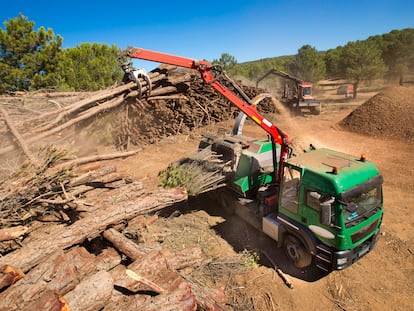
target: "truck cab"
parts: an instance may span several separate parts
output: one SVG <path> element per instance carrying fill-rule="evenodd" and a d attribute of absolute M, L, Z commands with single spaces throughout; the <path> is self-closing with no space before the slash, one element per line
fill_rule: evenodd
<path fill-rule="evenodd" d="M 317 266 L 326 271 L 342 269 L 350 265 L 367 253 L 374 247 L 378 237 L 383 215 L 383 204 L 382 187 L 383 179 L 375 165 L 363 157 L 356 157 L 335 151 L 323 148 L 307 152 L 291 158 L 286 161 L 284 169 L 284 178 L 280 188 L 278 211 L 276 218 L 282 224 L 284 234 L 291 235 L 298 241 L 285 246 L 288 256 L 299 266 L 309 263 L 309 259 L 303 261 L 298 250 L 302 246 L 307 253 L 312 255 Z M 287 238 L 280 236 L 281 241 Z"/>

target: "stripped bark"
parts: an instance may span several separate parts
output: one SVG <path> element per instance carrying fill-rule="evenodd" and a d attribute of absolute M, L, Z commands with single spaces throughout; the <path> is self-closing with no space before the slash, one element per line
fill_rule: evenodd
<path fill-rule="evenodd" d="M 0 229 L 0 241 L 4 241 L 11 240 L 18 238 L 23 235 L 28 231 L 28 228 L 24 226 L 14 226 L 16 227 L 11 227 Z"/>

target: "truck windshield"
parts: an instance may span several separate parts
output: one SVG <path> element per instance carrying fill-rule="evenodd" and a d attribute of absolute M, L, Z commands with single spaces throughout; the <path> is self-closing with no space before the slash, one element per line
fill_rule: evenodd
<path fill-rule="evenodd" d="M 368 218 L 380 209 L 382 205 L 382 199 L 381 186 L 377 184 L 377 186 L 368 190 L 359 192 L 355 191 L 352 194 L 352 196 L 347 196 L 343 202 L 343 210 L 346 228 L 347 227 L 353 226 L 359 223 Z"/>
<path fill-rule="evenodd" d="M 303 96 L 312 95 L 312 91 L 311 87 L 303 87 Z"/>

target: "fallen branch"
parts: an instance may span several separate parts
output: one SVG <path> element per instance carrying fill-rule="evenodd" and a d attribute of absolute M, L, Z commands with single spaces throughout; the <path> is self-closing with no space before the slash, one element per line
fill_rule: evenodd
<path fill-rule="evenodd" d="M 268 252 L 263 251 L 262 252 L 266 257 L 272 264 L 273 265 L 275 270 L 286 286 L 288 286 L 288 288 L 292 289 L 294 288 L 292 283 L 288 280 L 288 278 L 283 272 L 276 264 L 272 258 L 266 253 Z"/>
<path fill-rule="evenodd" d="M 78 166 L 92 162 L 94 162 L 119 158 L 123 158 L 134 155 L 141 151 L 143 149 L 139 148 L 141 149 L 130 150 L 132 151 L 119 152 L 90 156 L 79 158 L 62 163 L 54 166 L 53 169 L 61 169 L 73 166 Z"/>
<path fill-rule="evenodd" d="M 31 143 L 36 142 L 44 138 L 60 132 L 65 129 L 71 126 L 87 119 L 103 111 L 115 108 L 116 107 L 124 102 L 124 99 L 121 95 L 96 107 L 90 109 L 86 112 L 66 122 L 47 131 L 42 132 L 35 136 L 26 139 L 26 143 Z M 14 150 L 14 146 L 8 146 L 0 149 L 0 155 Z"/>
<path fill-rule="evenodd" d="M 23 138 L 18 131 L 16 127 L 15 127 L 6 110 L 1 107 L 0 108 L 0 112 L 3 116 L 6 123 L 9 129 L 12 134 L 16 139 L 19 145 L 27 157 L 31 162 L 33 164 L 38 167 L 38 162 L 36 158 L 34 156 L 29 149 L 29 148 Z"/>

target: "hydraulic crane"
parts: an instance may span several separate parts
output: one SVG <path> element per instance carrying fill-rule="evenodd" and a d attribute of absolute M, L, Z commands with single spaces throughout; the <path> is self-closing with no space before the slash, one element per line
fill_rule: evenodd
<path fill-rule="evenodd" d="M 223 70 L 220 66 L 216 66 L 207 61 L 196 60 L 179 56 L 138 48 L 127 48 L 120 56 L 120 58 L 127 56 L 133 58 L 157 62 L 198 70 L 204 82 L 209 85 L 226 98 L 238 108 L 267 132 L 270 136 L 274 145 L 279 144 L 281 149 L 278 167 L 275 167 L 275 172 L 278 172 L 275 182 L 279 184 L 282 178 L 283 164 L 289 153 L 288 136 L 271 122 L 265 118 L 257 111 L 256 107 L 247 96 L 227 74 Z M 217 77 L 223 75 L 227 80 L 231 82 L 235 89 L 242 95 L 243 99 L 232 92 L 221 83 Z M 276 155 L 276 149 L 273 154 Z"/>

